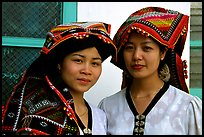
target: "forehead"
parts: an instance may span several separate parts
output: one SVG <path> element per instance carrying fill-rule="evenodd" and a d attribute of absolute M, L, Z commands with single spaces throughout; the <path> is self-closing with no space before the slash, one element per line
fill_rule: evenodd
<path fill-rule="evenodd" d="M 150 36 L 146 36 L 142 34 L 136 32 L 132 32 L 129 34 L 128 41 L 129 42 L 131 42 L 136 43 L 134 42 L 141 43 L 151 43 L 157 45 L 159 45 L 159 43 L 151 37 Z"/>
<path fill-rule="evenodd" d="M 73 55 L 79 56 L 80 55 L 82 57 L 87 57 L 85 56 L 92 57 L 100 57 L 100 53 L 99 55 L 98 51 L 96 47 L 92 47 L 88 48 L 74 52 L 69 55 L 71 56 L 75 56 Z"/>
<path fill-rule="evenodd" d="M 131 32 L 129 35 L 128 39 L 129 41 L 132 40 L 148 40 L 152 41 L 154 40 L 150 37 L 143 35 L 140 33 L 135 32 Z"/>

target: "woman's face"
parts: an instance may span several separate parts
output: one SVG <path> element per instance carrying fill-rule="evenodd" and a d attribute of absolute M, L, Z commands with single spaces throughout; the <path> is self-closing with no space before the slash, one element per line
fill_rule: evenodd
<path fill-rule="evenodd" d="M 62 79 L 63 79 L 68 86 L 70 91 L 79 92 L 85 92 L 91 88 L 97 81 L 101 73 L 102 69 L 102 60 L 100 55 L 95 47 L 91 47 L 83 50 L 72 53 L 66 56 L 62 63 L 61 67 L 60 65 Z"/>
<path fill-rule="evenodd" d="M 164 57 L 166 52 L 165 53 L 161 53 L 159 46 L 154 40 L 149 37 L 146 37 L 141 34 L 133 32 L 132 32 L 129 37 L 129 39 L 127 43 L 125 45 L 123 53 L 125 64 L 127 69 L 132 76 L 134 78 L 138 79 L 150 77 L 154 76 L 158 77 L 158 67 L 161 59 L 162 61 Z"/>

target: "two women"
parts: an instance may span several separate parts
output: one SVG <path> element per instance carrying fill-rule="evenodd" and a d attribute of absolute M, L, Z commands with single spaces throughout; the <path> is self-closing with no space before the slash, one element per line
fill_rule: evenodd
<path fill-rule="evenodd" d="M 108 35 L 108 25 L 103 23 L 96 24 L 82 23 L 56 27 L 49 33 L 41 54 L 39 58 L 31 65 L 25 73 L 21 81 L 15 88 L 3 114 L 2 132 L 6 134 L 49 134 L 63 135 L 66 134 L 102 134 L 133 135 L 156 135 L 161 134 L 166 135 L 171 134 L 191 135 L 202 134 L 202 102 L 199 98 L 190 95 L 185 82 L 185 63 L 183 64 L 181 57 L 184 46 L 188 28 L 188 16 L 182 14 L 178 12 L 158 7 L 148 7 L 132 13 L 119 29 L 114 38 L 114 42 L 117 47 L 117 55 L 114 55 L 115 48 Z M 124 70 L 124 77 L 122 86 L 122 90 L 115 94 L 102 100 L 99 106 L 107 114 L 93 106 L 83 99 L 83 93 L 87 91 L 97 80 L 101 72 L 101 63 L 111 54 L 113 55 L 112 62 L 118 67 Z M 106 124 L 106 115 L 108 120 Z"/>

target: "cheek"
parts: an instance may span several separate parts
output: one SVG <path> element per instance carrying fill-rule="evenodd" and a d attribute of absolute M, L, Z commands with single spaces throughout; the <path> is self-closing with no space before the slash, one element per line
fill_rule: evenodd
<path fill-rule="evenodd" d="M 76 75 L 77 72 L 79 68 L 75 65 L 69 62 L 65 62 L 67 63 L 64 63 L 62 68 L 61 69 L 61 75 L 64 80 L 65 80 L 70 77 Z"/>
<path fill-rule="evenodd" d="M 100 67 L 94 70 L 94 75 L 97 80 L 98 80 L 102 72 L 102 67 Z"/>
<path fill-rule="evenodd" d="M 62 69 L 61 74 L 64 75 L 70 74 L 74 73 L 75 70 L 73 65 L 72 67 L 66 66 L 68 67 L 64 66 Z"/>
<path fill-rule="evenodd" d="M 158 68 L 158 67 L 160 63 L 160 57 L 158 56 L 151 56 L 147 57 L 146 61 L 148 61 L 148 64 L 152 64 L 150 65 L 156 67 L 154 68 Z"/>
<path fill-rule="evenodd" d="M 128 54 L 125 54 L 124 52 L 123 57 L 124 61 L 126 66 L 130 63 L 132 59 L 132 55 Z"/>

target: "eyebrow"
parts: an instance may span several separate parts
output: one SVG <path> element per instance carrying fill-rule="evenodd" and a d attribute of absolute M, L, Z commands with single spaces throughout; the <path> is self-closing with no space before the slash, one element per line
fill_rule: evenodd
<path fill-rule="evenodd" d="M 143 41 L 145 42 L 141 42 L 141 44 L 145 44 L 152 43 L 154 42 L 148 41 Z M 127 42 L 125 43 L 127 44 L 132 44 L 134 43 L 129 41 Z"/>
<path fill-rule="evenodd" d="M 74 53 L 76 54 L 71 55 L 74 56 L 78 56 L 84 58 L 86 58 L 86 56 L 83 56 L 85 55 Z M 91 59 L 95 60 L 102 60 L 102 58 L 98 57 L 95 57 Z"/>

